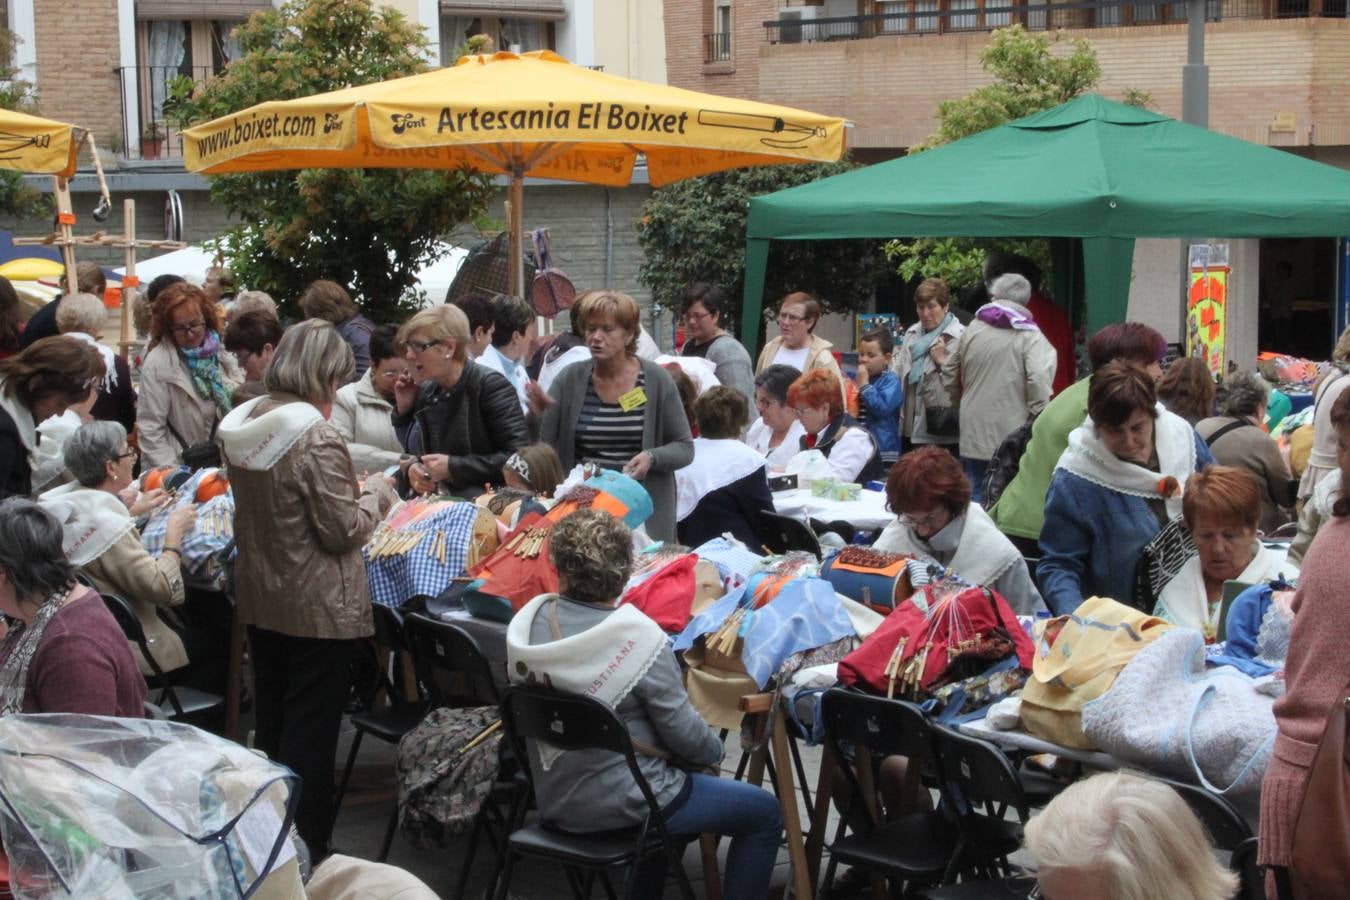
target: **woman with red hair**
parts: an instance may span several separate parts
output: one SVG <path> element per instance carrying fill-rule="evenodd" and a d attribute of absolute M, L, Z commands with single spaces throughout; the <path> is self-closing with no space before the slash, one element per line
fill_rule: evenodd
<path fill-rule="evenodd" d="M 1031 614 L 1045 605 L 1030 576 L 1024 559 L 1008 538 L 1002 534 L 979 504 L 971 502 L 971 488 L 959 461 L 938 446 L 925 446 L 902 456 L 892 469 L 886 487 L 889 509 L 897 514 L 897 520 L 886 527 L 873 548 L 931 558 L 965 580 L 998 591 L 1019 614 Z"/>
<path fill-rule="evenodd" d="M 834 373 L 825 369 L 811 369 L 799 377 L 788 389 L 788 403 L 794 408 L 805 432 L 800 441 L 801 450 L 818 450 L 829 460 L 829 477 L 846 482 L 864 482 L 884 477 L 885 471 L 877 445 L 872 435 L 843 409 L 841 381 Z"/>
<path fill-rule="evenodd" d="M 1183 491 L 1182 516 L 1199 550 L 1162 589 L 1153 614 L 1181 626 L 1202 631 L 1208 643 L 1215 641 L 1224 581 L 1234 580 L 1248 584 L 1264 583 L 1278 577 L 1297 578 L 1298 568 L 1287 560 L 1287 549 L 1262 546 L 1257 536 L 1261 509 L 1261 489 L 1255 477 L 1247 469 L 1213 465 L 1190 476 Z"/>
<path fill-rule="evenodd" d="M 220 341 L 221 323 L 218 308 L 199 287 L 181 281 L 162 290 L 153 301 L 149 351 L 142 365 L 138 410 L 139 440 L 143 464 L 147 467 L 177 465 L 183 450 L 212 439 L 220 419 L 231 410 L 231 394 L 245 379 L 233 355 L 224 350 Z"/>

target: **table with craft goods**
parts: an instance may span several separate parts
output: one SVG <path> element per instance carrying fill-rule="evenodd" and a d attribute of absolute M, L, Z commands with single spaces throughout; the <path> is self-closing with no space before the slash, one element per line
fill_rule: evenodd
<path fill-rule="evenodd" d="M 824 522 L 845 521 L 861 531 L 882 529 L 896 519 L 895 514 L 887 510 L 887 499 L 884 492 L 862 489 L 858 500 L 842 501 L 813 496 L 808 488 L 773 493 L 775 512 L 808 524 L 808 518 Z"/>

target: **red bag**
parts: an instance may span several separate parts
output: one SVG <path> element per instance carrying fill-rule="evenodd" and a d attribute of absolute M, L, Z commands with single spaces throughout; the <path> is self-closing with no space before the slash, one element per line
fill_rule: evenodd
<path fill-rule="evenodd" d="M 920 701 L 942 686 L 975 676 L 1015 653 L 1021 667 L 1030 669 L 1035 647 L 1003 597 L 987 588 L 932 583 L 898 606 L 864 642 L 838 664 L 838 679 L 843 683 L 864 688 L 875 693 Z"/>
<path fill-rule="evenodd" d="M 691 605 L 695 591 L 695 568 L 699 557 L 691 553 L 675 559 L 623 595 L 619 605 L 630 604 L 638 608 L 668 633 L 681 632 L 691 619 Z"/>

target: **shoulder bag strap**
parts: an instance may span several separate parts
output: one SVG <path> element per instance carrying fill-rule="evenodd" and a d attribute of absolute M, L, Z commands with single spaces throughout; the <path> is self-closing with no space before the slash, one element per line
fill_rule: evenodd
<path fill-rule="evenodd" d="M 1208 437 L 1204 439 L 1207 446 L 1212 448 L 1217 441 L 1225 435 L 1233 431 L 1243 427 L 1256 427 L 1250 423 L 1239 419 L 1225 425 L 1216 431 Z"/>

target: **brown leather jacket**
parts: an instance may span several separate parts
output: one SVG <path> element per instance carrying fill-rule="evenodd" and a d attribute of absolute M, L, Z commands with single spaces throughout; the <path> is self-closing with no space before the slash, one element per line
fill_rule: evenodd
<path fill-rule="evenodd" d="M 290 636 L 335 639 L 359 638 L 374 633 L 371 605 L 361 549 L 395 498 L 381 477 L 369 478 L 365 491 L 358 491 L 355 472 L 343 439 L 327 421 L 311 426 L 270 469 L 256 470 L 230 464 L 229 473 L 236 505 L 234 525 L 238 549 L 235 584 L 239 614 L 244 623 Z M 252 410 L 252 419 L 287 402 L 304 402 L 287 394 L 273 393 Z"/>

